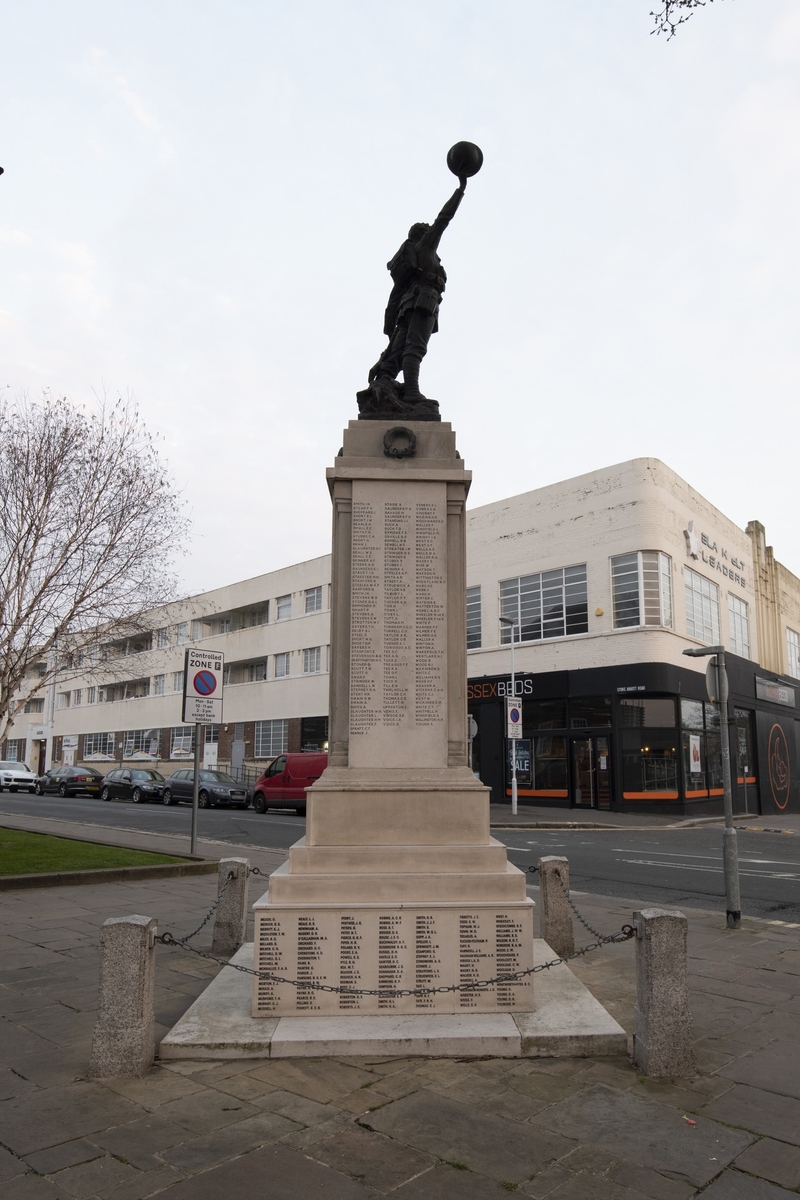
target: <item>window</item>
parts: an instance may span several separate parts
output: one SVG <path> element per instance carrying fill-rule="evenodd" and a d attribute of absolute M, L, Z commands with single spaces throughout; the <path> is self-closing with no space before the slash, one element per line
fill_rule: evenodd
<path fill-rule="evenodd" d="M 231 633 L 231 616 L 219 618 L 218 627 L 219 634 Z"/>
<path fill-rule="evenodd" d="M 672 602 L 671 560 L 669 556 L 657 551 L 639 551 L 611 558 L 613 618 L 614 628 L 650 626 L 663 626 L 671 628 L 673 623 Z"/>
<path fill-rule="evenodd" d="M 624 698 L 620 700 L 620 725 L 624 728 L 671 728 L 676 726 L 675 701 L 672 697 L 655 698 Z"/>
<path fill-rule="evenodd" d="M 42 713 L 44 709 L 44 702 L 43 698 L 35 698 L 26 702 L 24 708 L 24 713 Z"/>
<path fill-rule="evenodd" d="M 11 762 L 16 762 L 20 761 L 19 756 L 20 751 L 21 739 L 9 739 L 6 743 L 6 747 L 5 760 Z"/>
<path fill-rule="evenodd" d="M 322 611 L 322 585 L 317 587 L 305 590 L 305 613 L 307 614 Z"/>
<path fill-rule="evenodd" d="M 165 681 L 166 677 L 165 674 L 158 674 L 153 679 L 154 686 L 153 690 L 155 695 L 164 695 L 165 691 Z"/>
<path fill-rule="evenodd" d="M 189 757 L 194 753 L 195 737 L 195 726 L 176 727 L 171 730 L 171 737 L 170 756 L 172 759 Z"/>
<path fill-rule="evenodd" d="M 685 595 L 687 630 L 688 634 L 708 644 L 718 644 L 720 639 L 719 600 L 719 591 L 717 585 L 685 566 Z"/>
<path fill-rule="evenodd" d="M 96 687 L 92 686 L 87 689 L 87 704 L 96 704 Z"/>
<path fill-rule="evenodd" d="M 217 724 L 205 725 L 204 743 L 207 745 L 219 744 L 219 734 L 220 726 Z"/>
<path fill-rule="evenodd" d="M 721 723 L 719 706 L 706 702 L 689 700 L 682 698 L 680 704 L 685 793 L 686 799 L 695 799 L 722 795 Z"/>
<path fill-rule="evenodd" d="M 512 618 L 518 623 L 513 633 L 517 641 L 530 641 L 588 633 L 588 607 L 586 565 L 582 564 L 500 582 L 501 615 Z M 508 644 L 511 639 L 511 627 L 503 625 L 501 629 L 501 644 Z"/>
<path fill-rule="evenodd" d="M 301 718 L 301 749 L 306 751 L 328 750 L 328 717 L 321 717 Z"/>
<path fill-rule="evenodd" d="M 88 759 L 97 757 L 114 758 L 114 733 L 109 732 L 84 734 L 83 758 Z"/>
<path fill-rule="evenodd" d="M 184 645 L 188 640 L 188 622 L 178 623 L 176 627 L 176 640 L 178 645 Z"/>
<path fill-rule="evenodd" d="M 57 694 L 57 708 L 62 709 L 69 708 L 71 701 L 71 694 L 68 690 L 67 692 L 61 692 Z"/>
<path fill-rule="evenodd" d="M 481 589 L 479 585 L 467 588 L 466 601 L 467 650 L 481 647 Z"/>
<path fill-rule="evenodd" d="M 303 654 L 303 671 L 305 674 L 321 672 L 321 647 L 317 647 L 304 649 Z"/>
<path fill-rule="evenodd" d="M 184 671 L 180 670 L 172 673 L 172 686 L 173 692 L 182 692 L 184 685 Z"/>
<path fill-rule="evenodd" d="M 787 627 L 786 631 L 788 659 L 788 673 L 794 678 L 800 678 L 800 635 L 793 630 Z"/>
<path fill-rule="evenodd" d="M 292 599 L 291 594 L 277 597 L 276 604 L 276 618 L 278 621 L 291 618 L 291 603 Z"/>
<path fill-rule="evenodd" d="M 290 652 L 275 654 L 275 678 L 279 678 L 288 677 L 290 673 Z"/>
<path fill-rule="evenodd" d="M 194 619 L 191 624 L 191 637 L 193 641 L 202 638 L 203 634 L 203 628 L 204 622 L 199 619 Z"/>
<path fill-rule="evenodd" d="M 612 701 L 611 696 L 603 697 L 574 699 L 570 700 L 570 726 L 574 729 L 584 729 L 610 726 L 612 722 Z"/>
<path fill-rule="evenodd" d="M 159 753 L 160 729 L 145 729 L 125 732 L 124 737 L 123 756 L 127 758 L 136 757 L 148 757 L 157 758 Z"/>
<path fill-rule="evenodd" d="M 265 680 L 267 676 L 267 665 L 266 661 L 246 664 L 243 669 L 244 681 L 250 682 L 261 681 Z"/>
<path fill-rule="evenodd" d="M 255 758 L 271 757 L 285 752 L 288 748 L 288 720 L 282 719 L 280 720 L 268 720 L 255 722 Z"/>
<path fill-rule="evenodd" d="M 750 647 L 748 609 L 747 602 L 729 592 L 728 601 L 730 646 L 732 652 L 745 658 L 750 658 Z"/>
<path fill-rule="evenodd" d="M 73 700 L 72 698 L 73 707 L 81 706 L 82 702 L 82 697 L 83 693 L 82 689 L 75 689 L 73 692 Z"/>
<path fill-rule="evenodd" d="M 157 646 L 159 649 L 167 647 L 170 643 L 169 636 L 169 630 L 166 626 L 157 630 L 156 638 L 157 642 Z"/>

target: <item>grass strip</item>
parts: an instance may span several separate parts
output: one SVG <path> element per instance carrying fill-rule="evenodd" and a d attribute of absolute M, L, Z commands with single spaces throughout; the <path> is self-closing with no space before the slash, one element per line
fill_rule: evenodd
<path fill-rule="evenodd" d="M 0 876 L 58 872 L 133 866 L 144 866 L 183 862 L 183 858 L 146 851 L 140 851 L 107 845 L 65 839 L 50 835 L 4 828 L 0 828 Z"/>

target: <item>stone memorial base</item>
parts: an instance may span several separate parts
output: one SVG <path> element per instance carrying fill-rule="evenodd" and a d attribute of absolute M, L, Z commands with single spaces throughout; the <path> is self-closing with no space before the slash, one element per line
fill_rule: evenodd
<path fill-rule="evenodd" d="M 252 977 L 226 966 L 161 1042 L 159 1058 L 204 1060 L 344 1056 L 414 1056 L 577 1057 L 619 1055 L 627 1053 L 627 1034 L 564 964 L 537 974 L 535 1011 L 528 1013 L 397 1014 L 255 1018 L 251 1015 Z M 557 957 L 549 946 L 538 938 L 532 945 L 536 964 Z M 231 963 L 249 968 L 253 961 L 253 944 L 242 946 Z"/>

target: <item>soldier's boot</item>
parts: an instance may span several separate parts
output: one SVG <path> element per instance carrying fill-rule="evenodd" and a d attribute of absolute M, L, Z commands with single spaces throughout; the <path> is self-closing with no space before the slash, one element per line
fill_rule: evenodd
<path fill-rule="evenodd" d="M 405 355 L 402 360 L 403 377 L 404 379 L 403 398 L 406 403 L 418 403 L 426 399 L 419 391 L 419 375 L 421 359 L 415 356 Z"/>

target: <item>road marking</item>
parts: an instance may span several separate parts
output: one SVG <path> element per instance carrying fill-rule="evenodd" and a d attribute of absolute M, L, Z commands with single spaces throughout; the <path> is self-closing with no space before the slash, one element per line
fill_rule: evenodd
<path fill-rule="evenodd" d="M 659 862 L 654 860 L 624 859 L 625 864 L 653 866 L 682 871 L 708 872 L 722 874 L 723 866 L 704 866 L 688 864 Z M 793 873 L 759 872 L 740 871 L 739 874 L 745 876 L 766 879 L 800 879 L 800 875 Z"/>

